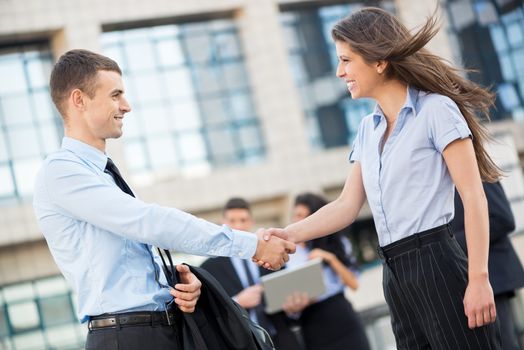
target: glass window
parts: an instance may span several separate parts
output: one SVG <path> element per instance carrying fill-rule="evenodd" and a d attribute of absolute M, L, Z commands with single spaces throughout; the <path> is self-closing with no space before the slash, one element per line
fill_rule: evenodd
<path fill-rule="evenodd" d="M 225 32 L 217 34 L 215 37 L 216 53 L 222 60 L 229 59 L 238 59 L 241 51 L 239 45 L 236 35 L 232 32 Z"/>
<path fill-rule="evenodd" d="M 78 349 L 84 347 L 86 326 L 78 324 L 74 310 L 70 289 L 61 275 L 40 279 L 34 281 L 21 283 L 0 288 L 0 341 L 0 348 L 4 345 L 10 345 L 17 349 Z"/>
<path fill-rule="evenodd" d="M 147 144 L 148 154 L 152 167 L 160 169 L 163 168 L 169 168 L 174 164 L 178 164 L 178 158 L 176 152 L 176 146 L 175 141 L 171 135 L 166 136 L 160 136 L 154 139 L 148 139 Z"/>
<path fill-rule="evenodd" d="M 41 60 L 39 55 L 34 58 L 28 61 L 27 66 L 27 71 L 29 79 L 30 85 L 33 89 L 37 89 L 42 88 L 46 89 L 49 83 L 49 77 L 52 69 L 51 64 L 48 60 Z"/>
<path fill-rule="evenodd" d="M 179 144 L 181 156 L 185 162 L 190 162 L 193 160 L 202 160 L 206 158 L 207 154 L 205 144 L 203 139 L 200 134 L 194 133 L 188 133 L 180 135 L 179 140 Z"/>
<path fill-rule="evenodd" d="M 241 129 L 240 134 L 240 141 L 244 147 L 243 148 L 256 150 L 260 148 L 261 146 L 259 143 L 259 138 L 257 134 L 258 133 L 258 129 L 257 127 L 253 125 L 254 126 L 247 126 Z"/>
<path fill-rule="evenodd" d="M 57 149 L 62 135 L 60 118 L 52 103 L 49 92 L 48 83 L 52 65 L 52 59 L 48 46 L 43 44 L 0 48 L 0 110 L 0 199 L 7 199 L 21 198 L 31 195 L 37 169 L 42 159 L 51 152 Z"/>
<path fill-rule="evenodd" d="M 453 24 L 455 28 L 461 29 L 469 26 L 475 22 L 475 14 L 472 5 L 469 0 L 459 0 L 455 1 L 449 1 L 450 16 Z"/>
<path fill-rule="evenodd" d="M 515 6 L 499 6 L 499 0 L 452 0 L 447 2 L 447 10 L 451 17 L 457 19 L 452 22 L 451 31 L 458 40 L 460 53 L 467 68 L 473 68 L 477 73 L 472 74 L 468 77 L 483 86 L 494 86 L 497 93 L 496 107 L 490 111 L 491 119 L 520 118 L 518 114 L 524 106 L 524 94 L 521 89 L 524 72 L 524 5 L 520 4 Z M 478 18 L 466 23 L 460 22 L 467 13 L 466 8 L 474 8 Z"/>
<path fill-rule="evenodd" d="M 79 340 L 79 334 L 77 326 L 73 324 L 67 324 L 65 325 L 55 326 L 51 328 L 46 329 L 46 339 L 48 343 L 49 349 L 83 349 L 83 340 L 86 336 L 82 336 Z"/>
<path fill-rule="evenodd" d="M 182 67 L 172 70 L 168 70 L 163 73 L 163 77 L 164 77 L 167 95 L 175 98 L 184 99 L 190 99 L 194 96 L 195 92 L 192 81 L 191 74 L 190 70 L 186 67 Z"/>
<path fill-rule="evenodd" d="M 34 291 L 33 287 L 29 282 L 20 284 L 9 286 L 3 288 L 3 292 L 4 298 L 6 303 L 19 301 L 21 300 L 34 298 Z"/>
<path fill-rule="evenodd" d="M 235 145 L 233 141 L 234 137 L 232 130 L 227 128 L 228 129 L 217 129 L 208 131 L 209 135 L 209 139 L 214 146 L 211 152 L 214 157 L 220 157 L 224 159 L 229 159 L 226 157 L 235 155 Z"/>
<path fill-rule="evenodd" d="M 494 4 L 487 1 L 483 1 L 481 2 L 476 2 L 475 7 L 475 11 L 477 12 L 477 16 L 478 20 L 482 25 L 486 25 L 497 22 L 498 18 Z"/>
<path fill-rule="evenodd" d="M 245 93 L 240 92 L 233 94 L 229 97 L 229 101 L 232 114 L 232 117 L 237 120 L 249 120 L 253 118 L 254 111 L 254 107 L 252 103 L 250 95 Z"/>
<path fill-rule="evenodd" d="M 196 64 L 200 63 L 205 64 L 215 60 L 214 55 L 212 43 L 212 38 L 205 33 L 201 33 L 204 35 L 193 35 L 190 40 L 184 40 L 184 43 L 187 49 L 188 57 L 191 62 Z"/>
<path fill-rule="evenodd" d="M 12 327 L 15 333 L 17 333 L 37 328 L 39 326 L 40 322 L 38 310 L 36 302 L 31 301 L 9 304 L 7 308 L 9 320 Z"/>
<path fill-rule="evenodd" d="M 147 159 L 145 153 L 145 148 L 143 147 L 143 143 L 139 140 L 126 143 L 126 147 L 124 149 L 128 167 L 132 171 L 136 170 L 140 171 L 147 168 L 148 164 Z"/>
<path fill-rule="evenodd" d="M 202 125 L 202 121 L 200 119 L 200 113 L 199 108 L 195 101 L 189 100 L 182 100 L 173 103 L 172 108 L 171 128 L 176 131 L 183 131 L 199 129 Z"/>
<path fill-rule="evenodd" d="M 5 339 L 8 334 L 8 327 L 6 315 L 6 309 L 4 305 L 0 305 L 0 338 Z"/>
<path fill-rule="evenodd" d="M 32 95 L 32 103 L 35 110 L 39 112 L 35 114 L 39 122 L 53 121 L 57 122 L 57 113 L 51 99 L 49 92 L 46 89 L 41 91 L 35 91 Z"/>
<path fill-rule="evenodd" d="M 153 47 L 151 42 L 145 38 L 142 40 L 131 40 L 125 42 L 124 51 L 129 70 L 137 72 L 140 71 L 153 71 L 155 68 L 155 60 Z M 143 35 L 148 35 L 145 31 Z"/>
<path fill-rule="evenodd" d="M 228 123 L 230 115 L 229 111 L 226 108 L 226 103 L 222 97 L 214 97 L 202 102 L 202 110 L 205 117 L 208 125 L 223 125 Z"/>
<path fill-rule="evenodd" d="M 240 63 L 236 62 L 227 63 L 222 66 L 224 77 L 225 75 L 225 82 L 231 90 L 245 88 L 247 85 L 247 75 L 244 69 L 244 65 Z"/>
<path fill-rule="evenodd" d="M 175 38 L 170 38 L 168 39 L 162 40 L 157 43 L 158 54 L 159 58 L 159 62 L 162 67 L 178 66 L 184 64 L 185 60 L 184 54 L 179 40 L 172 40 Z"/>
<path fill-rule="evenodd" d="M 1 132 L 1 129 L 0 132 L 0 164 L 4 163 L 5 162 L 9 159 L 8 157 L 8 153 L 7 146 L 4 133 Z"/>
<path fill-rule="evenodd" d="M 46 344 L 45 338 L 43 332 L 39 330 L 29 332 L 25 332 L 21 334 L 18 334 L 12 337 L 13 343 L 15 349 L 23 349 L 27 350 L 32 349 L 41 349 L 43 344 Z"/>
<path fill-rule="evenodd" d="M 32 193 L 34 184 L 34 180 L 33 176 L 27 176 L 32 174 L 36 174 L 40 168 L 42 159 L 39 157 L 37 158 L 32 158 L 20 160 L 15 161 L 13 165 L 13 169 L 16 181 L 18 193 L 22 196 L 28 196 Z"/>
<path fill-rule="evenodd" d="M 259 161 L 264 156 L 264 144 L 257 117 L 257 112 L 251 98 L 250 83 L 247 74 L 235 21 L 228 18 L 197 22 L 174 24 L 104 33 L 101 40 L 104 51 L 122 61 L 117 63 L 127 65 L 124 74 L 130 103 L 133 108 L 132 116 L 124 121 L 124 144 L 126 159 L 133 174 L 139 177 L 158 170 L 190 176 L 205 173 L 214 167 L 254 162 L 254 153 Z M 247 149 L 239 137 L 250 132 L 253 138 Z"/>
<path fill-rule="evenodd" d="M 57 276 L 55 277 L 47 278 L 39 280 L 35 282 L 35 286 L 36 292 L 39 297 L 43 297 L 52 296 L 58 294 L 64 294 L 68 293 L 69 289 L 63 277 L 61 276 Z"/>
<path fill-rule="evenodd" d="M 0 75 L 3 79 L 0 79 L 0 94 L 22 93 L 28 90 L 27 81 L 25 74 L 24 64 L 23 60 L 22 55 L 18 55 L 8 54 L 0 60 Z"/>
<path fill-rule="evenodd" d="M 358 125 L 350 124 L 347 120 L 357 119 L 359 120 L 372 111 L 373 102 L 369 101 L 360 101 L 352 100 L 344 85 L 336 76 L 337 60 L 335 46 L 332 41 L 330 31 L 336 22 L 362 6 L 364 3 L 358 3 L 312 7 L 285 10 L 281 15 L 281 21 L 284 37 L 288 48 L 289 62 L 293 77 L 301 98 L 302 106 L 306 118 L 305 123 L 310 143 L 313 148 L 328 148 L 346 145 L 353 139 L 358 129 Z M 380 4 L 386 9 L 393 8 L 393 1 L 385 1 Z"/>
<path fill-rule="evenodd" d="M 48 327 L 61 324 L 74 322 L 75 318 L 70 300 L 69 294 L 63 294 L 65 295 L 60 295 L 42 298 L 39 301 L 40 310 L 43 324 L 44 326 Z"/>
<path fill-rule="evenodd" d="M 8 136 L 7 141 L 9 142 L 11 151 L 13 157 L 18 159 L 37 155 L 41 154 L 39 149 L 40 145 L 38 141 L 38 135 L 37 131 L 33 128 L 11 128 L 8 132 Z"/>
<path fill-rule="evenodd" d="M 32 123 L 32 117 L 31 104 L 28 95 L 24 94 L 18 94 L 14 95 L 8 95 L 4 96 L 1 100 L 2 110 L 4 122 L 7 127 Z"/>
<path fill-rule="evenodd" d="M 515 86 L 512 84 L 503 83 L 498 86 L 497 92 L 499 97 L 502 104 L 506 110 L 511 110 L 519 106 L 519 98 L 517 94 Z"/>
<path fill-rule="evenodd" d="M 15 195 L 15 188 L 12 176 L 11 169 L 6 165 L 0 165 L 0 198 L 7 198 L 11 197 Z"/>

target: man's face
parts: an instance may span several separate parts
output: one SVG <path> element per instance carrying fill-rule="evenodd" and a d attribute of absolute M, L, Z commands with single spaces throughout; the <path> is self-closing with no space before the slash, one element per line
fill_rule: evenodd
<path fill-rule="evenodd" d="M 254 223 L 251 215 L 250 211 L 246 209 L 237 208 L 235 209 L 229 209 L 224 212 L 223 219 L 223 223 L 234 229 L 245 231 L 251 231 Z"/>
<path fill-rule="evenodd" d="M 95 91 L 95 95 L 91 98 L 85 94 L 85 119 L 86 130 L 96 141 L 120 137 L 122 134 L 123 118 L 126 113 L 131 111 L 130 106 L 124 96 L 124 88 L 121 75 L 116 72 L 110 71 L 98 71 Z"/>

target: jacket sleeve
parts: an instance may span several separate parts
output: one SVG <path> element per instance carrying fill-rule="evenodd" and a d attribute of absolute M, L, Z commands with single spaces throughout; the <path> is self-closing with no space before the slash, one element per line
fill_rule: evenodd
<path fill-rule="evenodd" d="M 490 243 L 506 236 L 515 230 L 515 221 L 510 204 L 499 181 L 495 183 L 483 183 L 485 193 L 487 198 L 489 214 L 490 236 Z"/>

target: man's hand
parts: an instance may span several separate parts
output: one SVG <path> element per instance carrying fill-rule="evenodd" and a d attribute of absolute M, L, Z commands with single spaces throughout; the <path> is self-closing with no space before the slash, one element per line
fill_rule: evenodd
<path fill-rule="evenodd" d="M 275 236 L 271 237 L 267 240 L 264 239 L 265 229 L 259 229 L 256 233 L 258 238 L 258 242 L 255 254 L 253 257 L 253 261 L 257 262 L 259 265 L 269 269 L 278 270 L 289 260 L 288 253 L 294 253 L 296 249 L 295 244 Z"/>
<path fill-rule="evenodd" d="M 248 287 L 243 290 L 234 297 L 234 300 L 241 306 L 246 309 L 250 309 L 256 307 L 261 303 L 263 289 L 261 285 L 255 285 Z"/>
<path fill-rule="evenodd" d="M 495 322 L 496 316 L 496 310 L 494 300 L 493 292 L 487 276 L 475 278 L 470 280 L 466 289 L 463 302 L 464 304 L 464 310 L 468 320 L 468 327 L 471 329 Z"/>
<path fill-rule="evenodd" d="M 175 298 L 174 300 L 180 310 L 187 313 L 190 313 L 194 312 L 196 304 L 201 293 L 201 283 L 196 276 L 192 273 L 187 265 L 181 265 L 176 266 L 177 271 L 179 272 L 181 283 L 176 284 L 174 289 L 170 288 L 170 294 Z"/>

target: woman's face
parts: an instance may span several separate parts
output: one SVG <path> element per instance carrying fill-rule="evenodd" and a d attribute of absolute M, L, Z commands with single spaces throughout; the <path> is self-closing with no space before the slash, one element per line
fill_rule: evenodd
<path fill-rule="evenodd" d="M 293 223 L 302 220 L 308 216 L 310 215 L 310 213 L 309 209 L 305 205 L 299 204 L 294 206 L 292 213 L 292 218 L 291 218 Z"/>
<path fill-rule="evenodd" d="M 345 81 L 352 98 L 356 99 L 366 97 L 376 98 L 374 95 L 374 90 L 381 85 L 384 80 L 382 73 L 385 67 L 384 68 L 380 62 L 371 63 L 367 62 L 362 56 L 353 51 L 348 43 L 340 41 L 335 41 L 337 56 L 339 60 L 336 72 L 337 76 Z"/>

